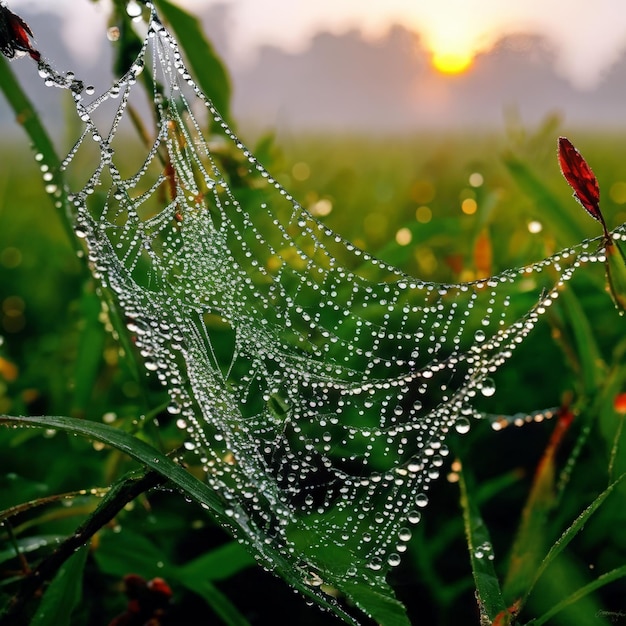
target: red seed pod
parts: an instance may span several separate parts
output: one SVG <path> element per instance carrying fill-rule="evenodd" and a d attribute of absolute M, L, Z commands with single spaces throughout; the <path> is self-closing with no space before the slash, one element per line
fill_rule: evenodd
<path fill-rule="evenodd" d="M 166 581 L 163 578 L 157 577 L 147 582 L 147 586 L 153 594 L 158 594 L 166 598 L 171 598 L 172 594 L 172 590 Z"/>

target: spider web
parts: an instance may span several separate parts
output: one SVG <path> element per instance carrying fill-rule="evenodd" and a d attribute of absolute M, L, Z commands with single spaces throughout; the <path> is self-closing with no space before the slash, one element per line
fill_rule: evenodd
<path fill-rule="evenodd" d="M 141 52 L 127 73 L 98 98 L 67 80 L 84 130 L 62 166 L 82 184 L 72 195 L 77 234 L 84 239 L 94 274 L 114 295 L 149 371 L 154 372 L 172 397 L 169 409 L 186 433 L 186 447 L 197 453 L 209 485 L 224 502 L 223 522 L 271 569 L 278 566 L 267 546 L 288 557 L 302 582 L 323 598 L 322 583 L 340 588 L 351 581 L 382 579 L 391 567 L 398 565 L 448 451 L 445 441 L 449 431 L 467 432 L 472 419 L 481 417 L 480 399 L 494 394 L 493 374 L 514 354 L 579 266 L 604 257 L 591 251 L 599 244 L 589 240 L 538 263 L 466 284 L 435 284 L 410 277 L 350 244 L 306 211 L 245 148 L 190 77 L 177 44 L 153 11 Z M 136 120 L 137 111 L 154 116 L 156 132 L 143 147 L 129 148 L 129 120 Z M 153 98 L 141 100 L 141 81 L 150 88 Z M 95 154 L 97 162 L 91 172 L 85 165 Z"/>

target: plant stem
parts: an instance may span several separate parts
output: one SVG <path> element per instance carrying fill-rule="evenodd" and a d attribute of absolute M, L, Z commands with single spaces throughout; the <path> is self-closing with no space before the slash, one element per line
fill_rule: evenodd
<path fill-rule="evenodd" d="M 0 626 L 27 626 L 30 619 L 26 607 L 46 582 L 51 580 L 66 560 L 74 554 L 79 548 L 87 543 L 93 535 L 109 522 L 130 502 L 143 493 L 166 482 L 166 479 L 155 471 L 149 470 L 142 473 L 133 473 L 125 476 L 112 486 L 92 515 L 49 556 L 40 562 L 38 566 L 24 578 L 19 589 L 10 602 L 6 611 L 0 618 Z"/>

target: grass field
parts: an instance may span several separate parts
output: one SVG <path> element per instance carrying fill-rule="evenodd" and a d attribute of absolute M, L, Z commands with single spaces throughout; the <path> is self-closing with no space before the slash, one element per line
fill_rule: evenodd
<path fill-rule="evenodd" d="M 569 236 L 597 236 L 597 225 L 576 205 L 559 173 L 555 155 L 556 129 L 550 128 L 519 136 L 429 136 L 371 141 L 364 137 L 295 138 L 266 150 L 273 172 L 302 203 L 350 240 L 426 280 L 458 281 L 534 261 L 572 242 Z M 139 389 L 102 324 L 100 306 L 92 284 L 41 185 L 34 162 L 24 145 L 5 149 L 1 179 L 0 277 L 2 310 L 1 412 L 11 414 L 75 415 L 137 428 L 137 417 L 159 406 L 156 388 Z M 545 523 L 533 538 L 534 545 L 547 547 L 608 482 L 609 457 L 623 414 L 614 413 L 611 402 L 626 376 L 622 361 L 624 322 L 602 289 L 602 275 L 592 275 L 575 285 L 575 313 L 560 310 L 530 337 L 520 358 L 503 370 L 498 381 L 502 410 L 514 415 L 559 405 L 570 393 L 580 411 L 553 465 L 557 477 L 582 431 L 591 430 L 559 502 L 550 496 L 541 513 Z M 104 624 L 125 604 L 117 583 L 121 571 L 139 571 L 148 578 L 160 570 L 149 558 L 155 550 L 173 561 L 183 561 L 190 547 L 211 550 L 227 541 L 222 532 L 208 524 L 194 505 L 179 508 L 176 495 L 161 493 L 139 501 L 120 516 L 117 526 L 101 531 L 102 545 L 90 560 L 76 623 Z M 392 573 L 392 582 L 415 623 L 478 623 L 471 569 L 464 537 L 458 485 L 443 478 L 433 491 L 431 505 L 415 533 L 403 565 Z M 503 578 L 535 471 L 555 424 L 548 421 L 494 433 L 484 423 L 454 445 L 475 478 L 475 495 L 492 535 L 497 570 Z M 2 510 L 34 498 L 109 484 L 129 463 L 118 454 L 63 435 L 25 430 L 2 430 Z M 538 586 L 527 609 L 528 616 L 538 615 L 604 571 L 624 563 L 623 490 L 609 501 Z M 248 567 L 218 585 L 251 623 L 274 623 L 276 603 L 285 603 L 302 624 L 326 621 L 269 576 Z M 623 138 L 570 133 L 600 177 L 605 215 L 613 226 L 626 218 L 626 170 Z M 13 529 L 29 561 L 73 528 L 94 503 L 92 497 L 74 496 L 34 510 Z M 566 609 L 551 621 L 555 624 L 609 624 L 601 611 L 622 611 L 623 583 L 617 582 L 573 605 L 575 621 Z M 588 363 L 567 328 L 569 315 L 583 316 L 603 362 Z M 7 543 L 3 559 L 3 589 L 8 595 L 20 565 L 8 558 L 11 549 Z M 194 610 L 201 600 L 184 589 L 177 590 L 175 616 Z M 148 423 L 145 434 L 166 446 L 178 437 L 167 422 L 160 431 Z M 613 478 L 626 464 L 622 444 L 613 460 Z M 582 375 L 588 369 L 598 372 L 597 388 L 589 388 Z M 123 553 L 127 541 L 134 546 L 132 557 Z M 553 204 L 540 203 L 548 191 Z M 612 376 L 610 390 L 601 377 Z M 513 176 L 510 163 L 519 164 Z"/>

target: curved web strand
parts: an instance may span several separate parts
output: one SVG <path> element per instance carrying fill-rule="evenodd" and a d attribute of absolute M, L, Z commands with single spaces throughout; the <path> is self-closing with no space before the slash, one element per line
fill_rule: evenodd
<path fill-rule="evenodd" d="M 451 430 L 466 431 L 472 418 L 480 417 L 480 398 L 494 394 L 492 375 L 514 354 L 581 263 L 601 259 L 592 252 L 599 242 L 585 242 L 541 262 L 469 284 L 434 284 L 410 277 L 347 242 L 306 211 L 245 148 L 190 77 L 175 40 L 153 14 L 143 48 L 133 67 L 108 91 L 89 103 L 78 93 L 74 99 L 85 130 L 63 166 L 78 177 L 85 167 L 81 156 L 98 146 L 99 160 L 83 188 L 73 194 L 78 234 L 85 239 L 94 273 L 115 294 L 148 370 L 155 372 L 172 397 L 169 409 L 187 433 L 187 447 L 196 451 L 211 487 L 223 498 L 236 535 L 252 546 L 272 545 L 291 557 L 304 579 L 335 583 L 386 571 L 398 563 L 427 499 L 427 492 L 447 456 L 446 437 Z M 153 90 L 153 103 L 137 102 L 136 109 L 156 118 L 156 134 L 137 159 L 127 144 L 129 109 L 140 79 Z M 332 565 L 320 555 L 330 546 L 339 556 Z"/>

